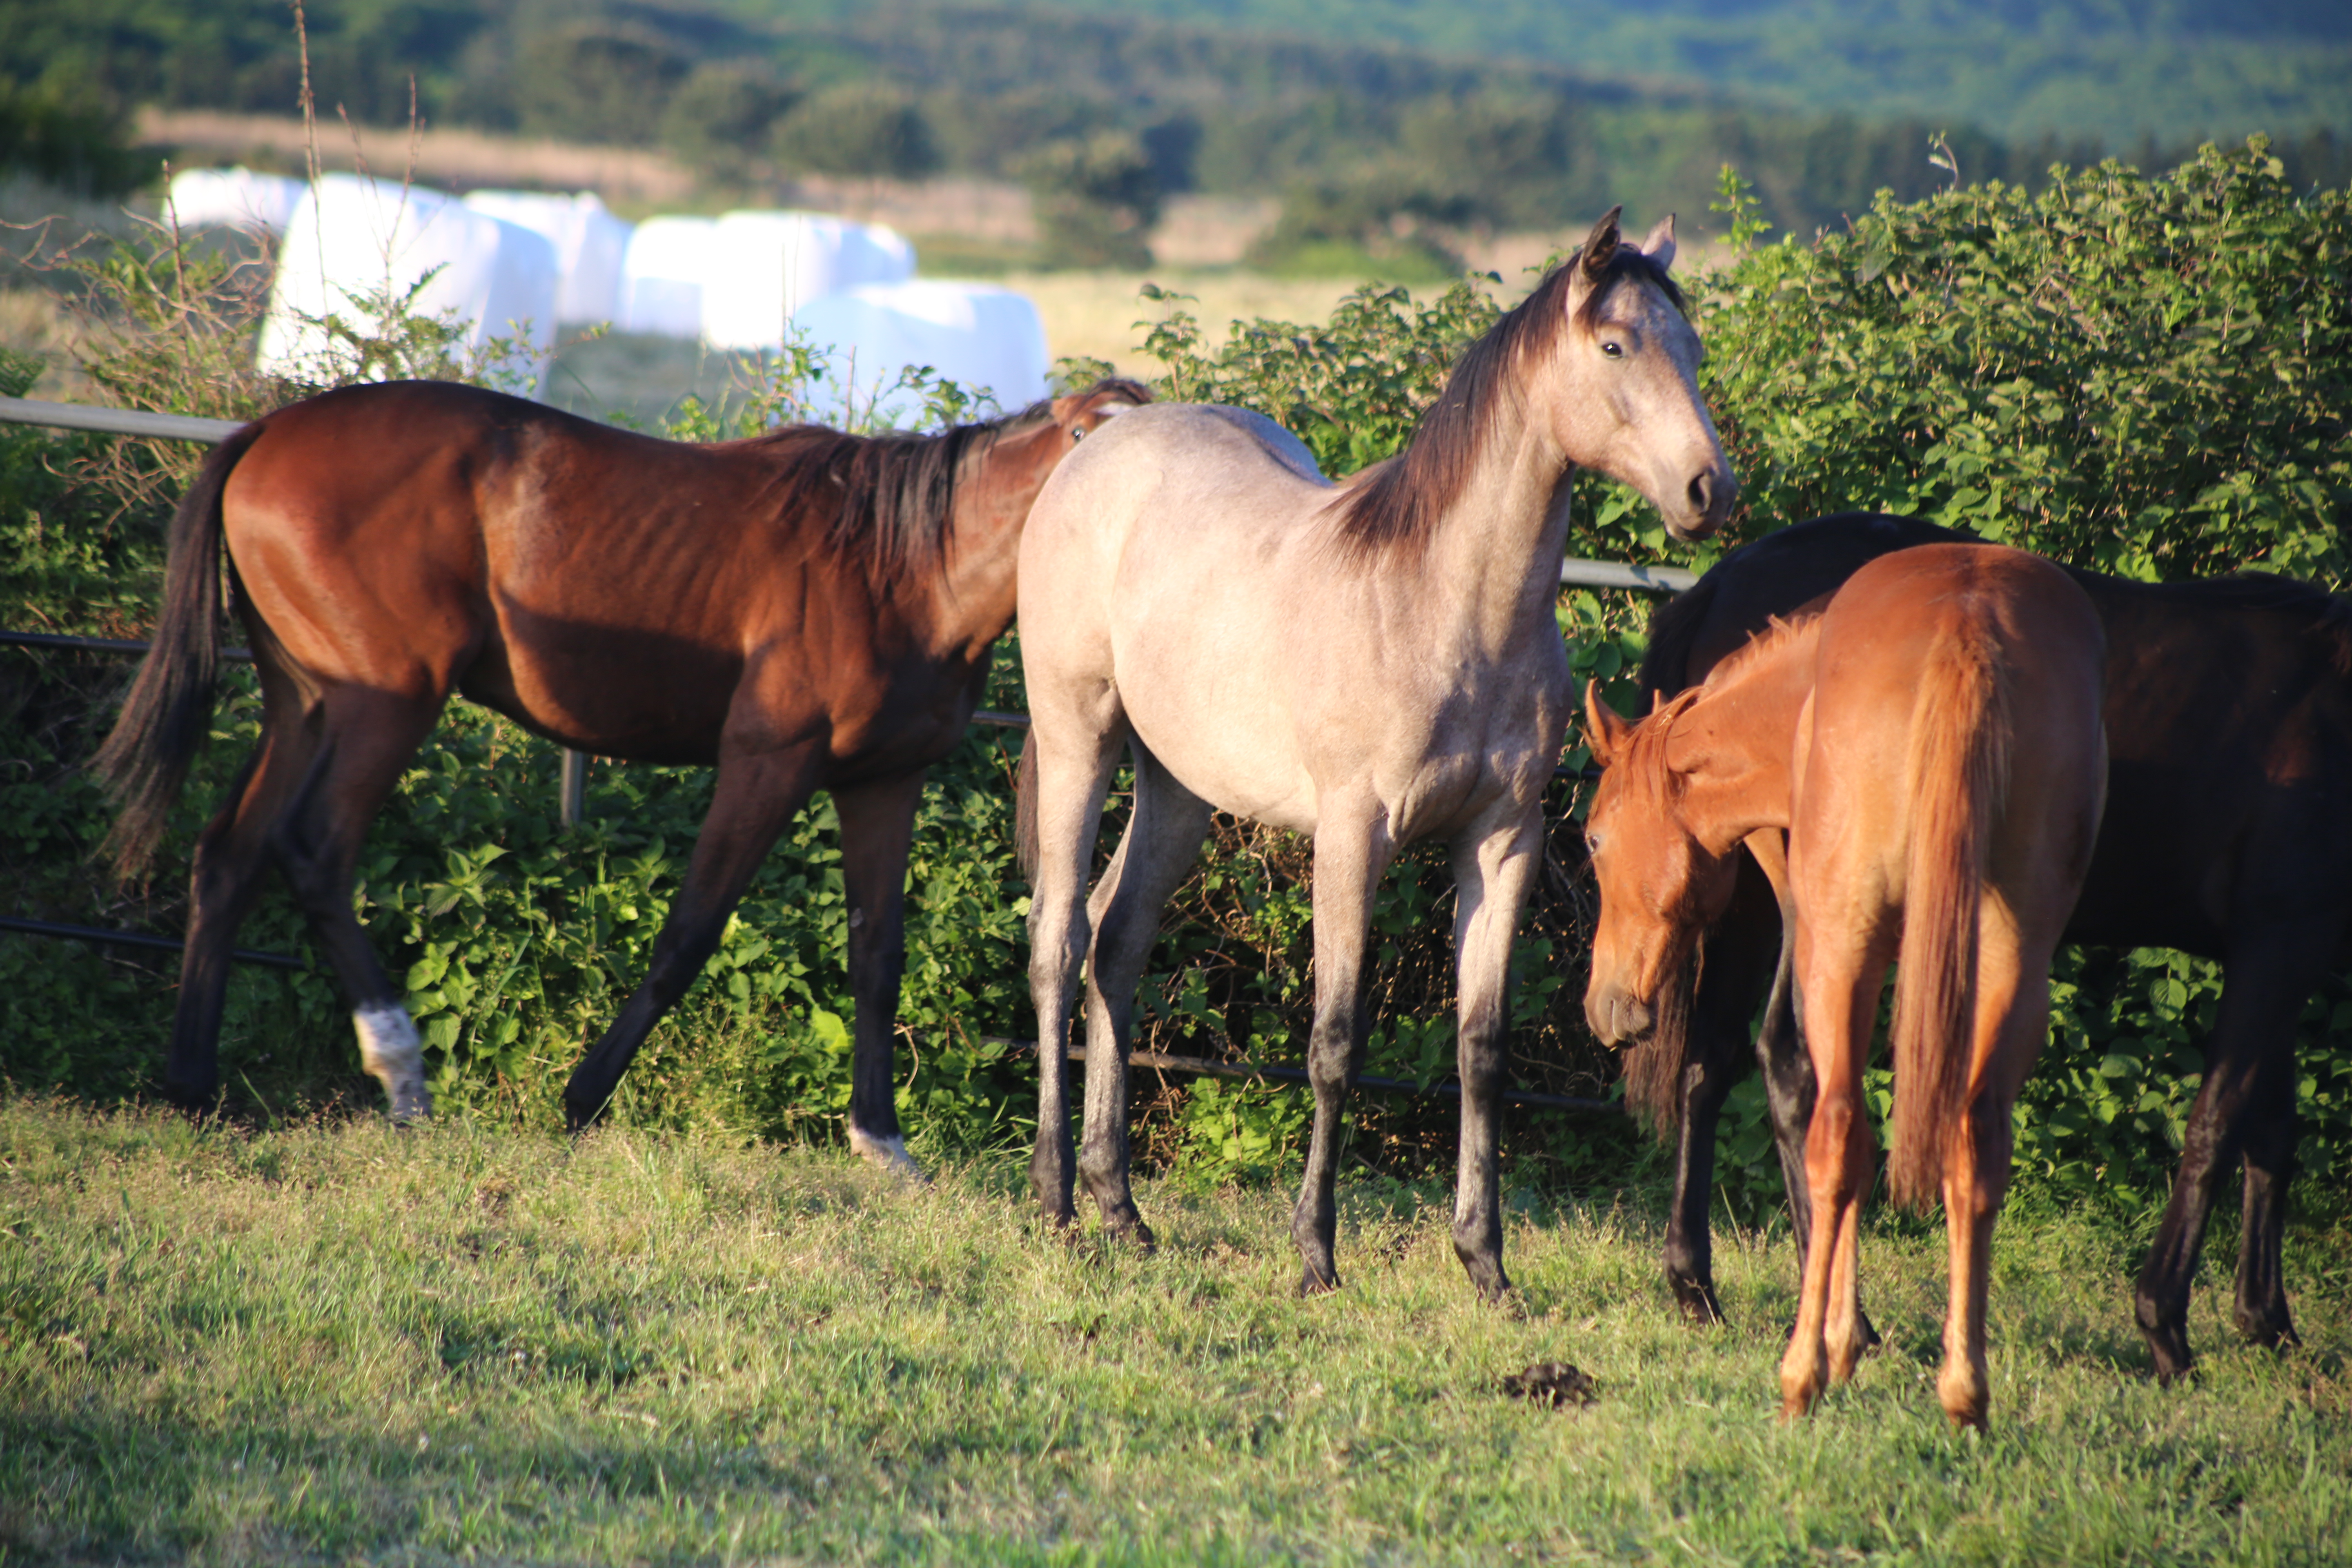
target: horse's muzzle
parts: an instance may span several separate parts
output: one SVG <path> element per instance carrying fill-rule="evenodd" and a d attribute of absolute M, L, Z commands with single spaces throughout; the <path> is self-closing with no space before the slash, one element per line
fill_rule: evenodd
<path fill-rule="evenodd" d="M 1685 482 L 1682 498 L 1685 505 L 1679 517 L 1661 511 L 1672 535 L 1685 542 L 1713 537 L 1727 521 L 1738 491 L 1738 481 L 1727 467 L 1709 466 L 1699 468 Z"/>
<path fill-rule="evenodd" d="M 1589 989 L 1584 1004 L 1589 1025 L 1602 1043 L 1613 1046 L 1639 1037 L 1649 1031 L 1654 1021 L 1652 1008 L 1619 985 L 1597 984 Z"/>

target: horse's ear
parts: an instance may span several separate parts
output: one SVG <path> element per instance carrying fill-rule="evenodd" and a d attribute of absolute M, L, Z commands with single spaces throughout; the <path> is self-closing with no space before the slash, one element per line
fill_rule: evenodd
<path fill-rule="evenodd" d="M 1051 405 L 1052 416 L 1058 425 L 1080 436 L 1098 426 L 1109 417 L 1151 402 L 1151 394 L 1140 384 L 1120 378 L 1107 378 L 1084 391 L 1055 399 Z"/>
<path fill-rule="evenodd" d="M 1670 213 L 1650 231 L 1640 246 L 1641 251 L 1662 270 L 1670 269 L 1676 252 L 1675 215 Z"/>
<path fill-rule="evenodd" d="M 1594 761 L 1605 769 L 1622 752 L 1633 727 L 1601 699 L 1598 680 L 1588 680 L 1584 697 L 1587 741 Z"/>
<path fill-rule="evenodd" d="M 1581 247 L 1581 268 L 1588 280 L 1599 280 L 1613 258 L 1621 239 L 1620 218 L 1622 209 L 1621 205 L 1612 208 L 1595 226 Z"/>

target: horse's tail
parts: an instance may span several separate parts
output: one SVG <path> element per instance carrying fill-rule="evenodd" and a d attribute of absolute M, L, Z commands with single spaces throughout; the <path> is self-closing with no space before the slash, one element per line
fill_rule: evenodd
<path fill-rule="evenodd" d="M 1890 1187 L 1895 1202 L 1924 1210 L 1940 1194 L 1946 1147 L 1967 1111 L 1973 1050 L 1979 910 L 1994 825 L 2003 809 L 2011 732 L 2005 675 L 1996 649 L 1975 637 L 1943 642 L 1944 656 L 1929 669 L 1914 708 L 1906 782 L 1913 807 L 1893 1029 L 1895 1103 L 1889 1168 Z"/>
<path fill-rule="evenodd" d="M 246 426 L 215 448 L 180 503 L 170 526 L 163 605 L 152 644 L 113 729 L 92 763 L 120 812 L 103 851 L 112 855 L 119 878 L 135 877 L 151 860 L 193 762 L 208 735 L 221 645 L 223 523 L 222 495 L 229 474 L 265 427 L 258 422 Z"/>
<path fill-rule="evenodd" d="M 1024 876 L 1034 884 L 1040 856 L 1037 795 L 1038 771 L 1035 739 L 1033 731 L 1024 734 L 1016 776 L 1015 822 L 1014 826 L 1016 861 Z"/>

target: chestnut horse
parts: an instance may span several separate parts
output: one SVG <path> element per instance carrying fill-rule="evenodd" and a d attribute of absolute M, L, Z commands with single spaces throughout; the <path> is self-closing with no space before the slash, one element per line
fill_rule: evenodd
<path fill-rule="evenodd" d="M 2295 1020 L 2352 931 L 2352 604 L 2305 584 L 2260 574 L 2157 585 L 2067 568 L 2101 614 L 2108 642 L 2105 721 L 2111 762 L 2106 807 L 2084 888 L 2066 927 L 2065 941 L 2120 947 L 2164 946 L 2222 963 L 2226 978 L 2170 1200 L 2135 1287 L 2135 1315 L 2163 1382 L 2191 1368 L 2187 1311 L 2203 1234 L 2221 1184 L 2242 1164 L 2242 1218 L 2232 1318 L 2246 1339 L 2269 1347 L 2298 1343 L 2284 1284 L 2282 1245 L 2294 1142 Z M 1717 1321 L 1706 1226 L 1717 1127 L 1725 1095 L 1747 1068 L 1750 1022 L 1766 1007 L 1753 1044 L 1792 1198 L 1802 1190 L 1802 1150 L 1815 1084 L 1795 1033 L 1783 921 L 1760 869 L 1744 856 L 1740 889 L 1708 931 L 1687 1015 L 1663 1014 L 1628 1058 L 1628 1086 L 1676 1132 L 1675 1191 L 1664 1246 L 1669 1283 L 1691 1317 Z M 1863 563 L 1892 551 L 1968 537 L 1919 520 L 1855 513 L 1802 521 L 1734 552 L 1654 617 L 1640 680 L 1647 692 L 1668 697 L 1698 680 L 1769 622 L 1834 590 Z M 1808 1241 L 1808 1206 L 1792 1208 L 1801 1255 Z"/>
<path fill-rule="evenodd" d="M 1049 1219 L 1075 1218 L 1065 1043 L 1083 963 L 1087 1047 L 1084 1178 L 1109 1234 L 1150 1238 L 1130 1196 L 1125 1074 L 1134 994 L 1165 902 L 1196 857 L 1214 808 L 1312 836 L 1315 1015 L 1307 1050 L 1316 1113 L 1293 1226 L 1305 1289 L 1333 1289 L 1339 1118 L 1369 1032 L 1367 939 L 1377 880 L 1404 845 L 1432 837 L 1450 845 L 1456 888 L 1462 1124 L 1454 1245 L 1475 1288 L 1490 1297 L 1505 1290 L 1496 1165 L 1508 959 L 1516 920 L 1542 855 L 1541 802 L 1574 693 L 1554 614 L 1573 467 L 1590 464 L 1643 490 L 1678 535 L 1701 538 L 1720 527 L 1737 489 L 1695 381 L 1700 346 L 1670 279 L 1671 218 L 1637 247 L 1622 244 L 1612 211 L 1572 258 L 1466 352 L 1405 450 L 1343 488 L 1328 483 L 1301 444 L 1269 420 L 1236 408 L 1160 405 L 1123 419 L 1062 467 L 1041 497 L 1021 550 L 1023 656 L 1033 725 L 1022 770 L 1024 851 L 1033 871 L 1031 977 L 1044 1076 L 1032 1183 Z M 1137 786 L 1127 832 L 1091 900 L 1085 884 L 1103 800 L 1122 750 L 1133 753 Z"/>
<path fill-rule="evenodd" d="M 416 1030 L 351 907 L 354 863 L 367 827 L 454 690 L 571 748 L 629 760 L 718 765 L 715 797 L 644 981 L 571 1080 L 563 1099 L 574 1128 L 597 1116 L 646 1037 L 701 970 L 760 860 L 815 789 L 833 791 L 841 823 L 856 1023 L 849 1142 L 870 1160 L 907 1167 L 891 1089 L 892 1034 L 901 971 L 903 879 L 925 770 L 962 736 L 1013 605 L 1018 542 L 1033 499 L 1080 437 L 1150 395 L 1124 381 L 940 435 L 860 437 L 807 425 L 717 446 L 658 441 L 479 388 L 421 381 L 346 388 L 285 407 L 246 426 L 214 451 L 172 522 L 165 600 L 154 643 L 98 763 L 123 805 L 113 839 L 125 872 L 146 862 L 208 725 L 220 643 L 222 554 L 263 688 L 262 739 L 198 844 L 166 1092 L 184 1103 L 210 1100 L 233 935 L 271 860 L 283 871 L 352 1003 L 363 1066 L 383 1082 L 395 1119 L 430 1112 Z"/>
<path fill-rule="evenodd" d="M 1795 917 L 1794 974 L 1819 1089 L 1805 1150 L 1812 1227 L 1796 1330 L 1780 1369 L 1785 1414 L 1803 1414 L 1829 1381 L 1849 1378 L 1863 1344 L 1856 1300 L 1858 1210 L 1871 1174 L 1871 1137 L 1861 1089 L 1886 964 L 1901 958 L 1892 1031 L 1895 1082 L 1889 1174 L 1895 1199 L 1923 1207 L 1941 1192 L 1950 1241 L 1950 1281 L 1939 1399 L 1955 1424 L 1983 1426 L 1990 1396 L 1982 1336 L 1993 1224 L 2007 1189 L 2014 1099 L 2047 1034 L 2049 963 L 2085 875 L 2102 810 L 2107 764 L 2101 721 L 2105 634 L 2086 595 L 2050 562 L 1997 546 L 1947 543 L 1886 555 L 1856 572 L 1819 614 L 1777 626 L 1717 667 L 1709 680 L 1630 726 L 1587 691 L 1591 742 L 1604 769 L 1586 827 L 1601 900 L 1586 1010 L 1596 1033 L 1613 1043 L 1647 1029 L 1665 980 L 1733 892 L 1740 846 L 1779 829 L 1789 835 L 1784 885 Z"/>

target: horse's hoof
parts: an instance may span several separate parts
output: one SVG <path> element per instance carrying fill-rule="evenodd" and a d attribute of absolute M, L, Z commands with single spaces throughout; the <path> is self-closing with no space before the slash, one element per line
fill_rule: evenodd
<path fill-rule="evenodd" d="M 1139 1254 L 1149 1256 L 1157 1252 L 1157 1238 L 1148 1224 L 1137 1217 L 1122 1225 L 1114 1226 L 1107 1224 L 1105 1227 L 1105 1238 L 1128 1246 Z"/>
<path fill-rule="evenodd" d="M 2301 1342 L 2290 1321 L 2284 1316 L 2259 1310 L 2249 1310 L 2242 1307 L 2233 1312 L 2234 1324 L 2242 1337 L 2249 1343 L 2283 1352 L 2301 1348 Z"/>
<path fill-rule="evenodd" d="M 902 1137 L 897 1135 L 877 1136 L 864 1132 L 853 1125 L 849 1128 L 848 1140 L 852 1152 L 883 1171 L 918 1184 L 928 1180 L 920 1167 L 907 1152 Z"/>
<path fill-rule="evenodd" d="M 1307 1298 L 1336 1293 L 1339 1289 L 1340 1282 L 1335 1269 L 1319 1272 L 1312 1264 L 1303 1267 L 1298 1290 L 1299 1297 Z"/>
<path fill-rule="evenodd" d="M 1727 1321 L 1710 1285 L 1705 1282 L 1671 1279 L 1670 1283 L 1681 1312 L 1686 1321 L 1699 1327 L 1723 1326 Z"/>
<path fill-rule="evenodd" d="M 1858 1310 L 1856 1319 L 1856 1342 L 1858 1354 L 1867 1354 L 1883 1349 L 1882 1338 L 1866 1315 Z"/>

